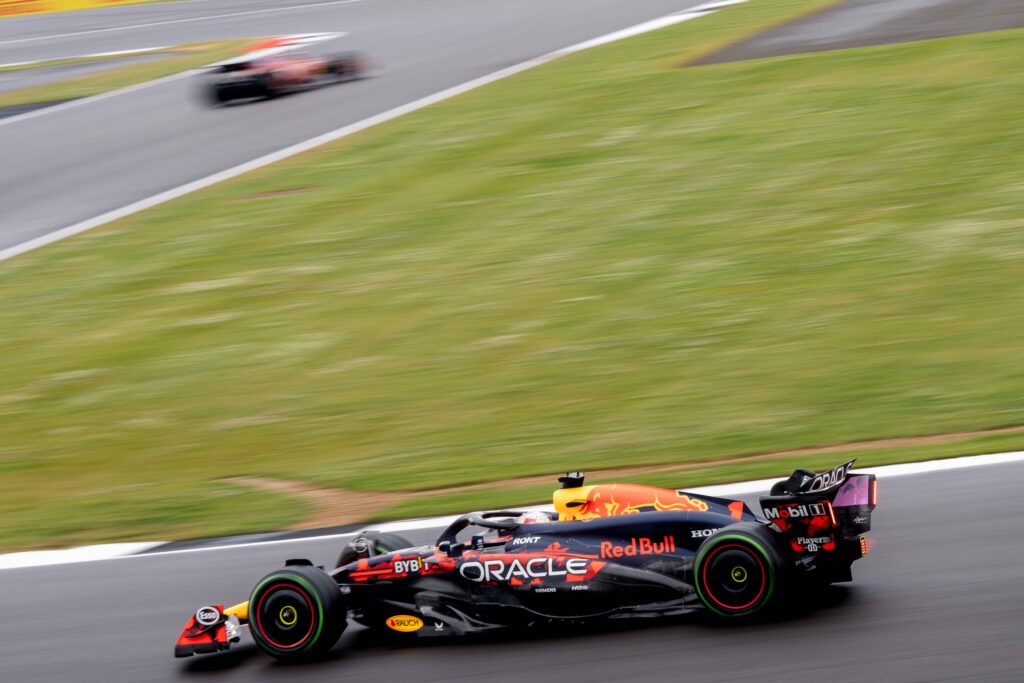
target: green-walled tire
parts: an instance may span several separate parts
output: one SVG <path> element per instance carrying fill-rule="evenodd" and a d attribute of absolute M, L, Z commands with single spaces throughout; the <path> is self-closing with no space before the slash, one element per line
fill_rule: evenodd
<path fill-rule="evenodd" d="M 761 612 L 773 604 L 782 592 L 792 563 L 777 534 L 765 525 L 754 522 L 743 522 L 726 527 L 706 540 L 699 548 L 694 562 L 694 585 L 700 599 L 707 609 L 718 616 L 730 618 L 746 617 Z"/>
<path fill-rule="evenodd" d="M 249 624 L 252 637 L 261 650 L 277 660 L 315 658 L 324 654 L 335 644 L 347 625 L 347 615 L 340 591 L 334 580 L 324 570 L 307 566 L 294 566 L 272 572 L 259 581 L 252 592 L 249 602 Z"/>

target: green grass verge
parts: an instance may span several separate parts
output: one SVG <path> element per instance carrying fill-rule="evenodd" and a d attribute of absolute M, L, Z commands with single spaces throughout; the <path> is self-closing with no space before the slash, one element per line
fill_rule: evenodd
<path fill-rule="evenodd" d="M 122 66 L 57 82 L 39 85 L 0 93 L 0 107 L 12 106 L 86 97 L 160 78 L 199 67 L 237 55 L 252 39 L 236 39 L 183 45 L 173 48 L 174 54 L 163 59 Z M 98 58 L 83 58 L 76 60 L 58 60 L 46 66 L 94 61 Z M 21 67 L 10 67 L 10 70 L 21 70 Z"/>
<path fill-rule="evenodd" d="M 702 460 L 836 443 L 1024 424 L 1021 302 L 1024 298 L 1024 131 L 1016 121 L 1024 101 L 1021 31 L 689 69 L 675 65 L 755 28 L 824 3 L 757 2 L 555 63 L 0 266 L 0 469 L 8 492 L 0 500 L 0 545 L 16 546 L 209 532 L 224 518 L 257 528 L 292 521 L 300 513 L 241 491 L 192 509 L 219 477 L 245 474 L 306 480 L 367 490 L 414 490 L 579 469 Z M 707 478 L 761 476 L 747 463 L 714 471 Z M 446 499 L 429 499 L 393 512 L 445 510 Z M 890 462 L 916 457 L 912 448 L 870 454 Z M 490 493 L 458 507 L 481 507 L 504 500 Z M 689 473 L 663 481 L 686 485 L 703 481 Z"/>

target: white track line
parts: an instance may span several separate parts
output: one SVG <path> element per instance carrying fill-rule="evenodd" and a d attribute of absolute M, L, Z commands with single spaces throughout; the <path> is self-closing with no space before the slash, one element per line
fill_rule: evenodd
<path fill-rule="evenodd" d="M 186 18 L 132 25 L 111 27 L 58 34 L 0 41 L 0 45 L 8 45 L 50 40 L 85 35 L 124 31 L 168 25 L 215 20 L 250 15 L 287 12 L 304 9 L 351 4 L 361 2 L 365 0 L 330 0 L 332 1 L 257 10 L 252 10 L 199 17 Z"/>
<path fill-rule="evenodd" d="M 174 46 L 159 46 L 155 47 L 140 48 L 88 54 L 44 59 L 0 64 L 0 69 L 15 67 L 25 67 L 43 64 L 76 60 L 83 60 L 108 57 L 127 56 L 144 53 L 171 50 Z"/>
<path fill-rule="evenodd" d="M 655 30 L 707 15 L 723 7 L 742 3 L 748 0 L 722 0 L 703 4 L 683 11 L 648 21 L 554 51 L 455 86 L 301 142 L 242 164 L 213 174 L 19 244 L 0 250 L 0 262 L 89 230 L 271 164 L 440 102 L 564 57 L 590 48 Z M 62 107 L 75 106 L 75 101 L 0 120 L 0 126 Z M 113 97 L 117 91 L 105 95 Z M 139 88 L 148 86 L 142 83 Z"/>
<path fill-rule="evenodd" d="M 123 556 L 131 556 L 160 544 L 154 543 L 120 543 L 88 546 L 59 550 L 33 551 L 0 555 L 0 570 L 17 568 L 43 566 L 110 559 Z"/>
<path fill-rule="evenodd" d="M 0 570 L 111 559 L 141 558 L 281 545 L 339 539 L 354 536 L 357 532 L 343 533 L 185 549 L 139 554 L 162 543 L 130 543 L 90 546 L 60 550 L 14 553 L 0 556 Z M 866 469 L 855 469 L 859 473 L 872 473 L 883 479 L 986 466 L 1010 464 L 1024 462 L 1024 452 L 1008 452 L 884 466 Z M 685 490 L 700 495 L 731 497 L 767 491 L 777 478 L 691 488 Z M 377 531 L 396 532 L 444 527 L 456 519 L 458 515 L 397 521 L 366 527 Z M 516 510 L 552 510 L 550 505 L 514 506 Z"/>

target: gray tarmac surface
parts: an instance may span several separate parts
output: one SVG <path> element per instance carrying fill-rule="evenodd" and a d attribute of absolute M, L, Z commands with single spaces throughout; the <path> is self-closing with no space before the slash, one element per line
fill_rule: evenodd
<path fill-rule="evenodd" d="M 245 635 L 241 645 L 228 653 L 182 660 L 172 658 L 173 643 L 192 609 L 209 602 L 242 600 L 256 580 L 288 558 L 305 556 L 320 564 L 334 561 L 343 539 L 319 539 L 288 544 L 144 556 L 62 566 L 0 571 L 0 599 L 5 615 L 0 622 L 0 679 L 7 681 L 138 681 L 203 680 L 246 681 L 399 680 L 623 680 L 828 681 L 832 683 L 875 681 L 1019 681 L 1024 679 L 1024 649 L 1019 647 L 1019 631 L 1024 611 L 1024 543 L 1019 542 L 1024 500 L 1020 492 L 1024 463 L 882 479 L 871 538 L 877 541 L 870 556 L 854 565 L 854 583 L 840 589 L 815 611 L 775 623 L 721 627 L 694 619 L 585 634 L 567 628 L 564 636 L 531 634 L 479 643 L 456 639 L 392 646 L 351 628 L 327 661 L 306 665 L 280 665 L 257 652 Z M 416 543 L 431 540 L 437 530 L 405 535 Z"/>
<path fill-rule="evenodd" d="M 1024 0 L 848 0 L 840 5 L 763 33 L 701 60 L 697 63 L 706 64 L 778 56 L 790 54 L 869 46 L 1024 27 Z"/>
<path fill-rule="evenodd" d="M 0 120 L 0 206 L 0 249 L 101 214 L 491 72 L 595 36 L 696 5 L 700 0 L 559 0 L 482 1 L 473 0 L 366 0 L 317 4 L 255 0 L 204 0 L 188 3 L 166 3 L 4 20 L 0 43 L 0 63 L 191 42 L 213 38 L 344 31 L 345 37 L 315 46 L 322 53 L 358 49 L 379 66 L 374 77 L 273 100 L 211 109 L 200 98 L 200 78 L 186 78 L 66 109 L 45 111 L 31 118 Z"/>

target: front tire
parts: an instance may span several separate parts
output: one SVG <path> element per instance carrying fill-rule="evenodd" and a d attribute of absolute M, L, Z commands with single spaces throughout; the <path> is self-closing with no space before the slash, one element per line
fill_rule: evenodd
<path fill-rule="evenodd" d="M 694 562 L 694 585 L 703 604 L 716 615 L 729 618 L 745 617 L 763 611 L 773 603 L 781 592 L 791 563 L 777 536 L 767 526 L 757 523 L 741 523 L 726 527 L 706 540 L 699 549 Z"/>
<path fill-rule="evenodd" d="M 277 659 L 293 659 L 314 658 L 327 652 L 337 641 L 346 626 L 346 611 L 338 586 L 326 572 L 315 567 L 295 566 L 272 572 L 256 584 L 249 601 L 249 619 L 250 631 L 256 644 L 269 655 Z"/>
<path fill-rule="evenodd" d="M 208 103 L 214 106 L 218 106 L 227 103 L 231 98 L 226 88 L 217 82 L 208 86 L 206 93 Z"/>

